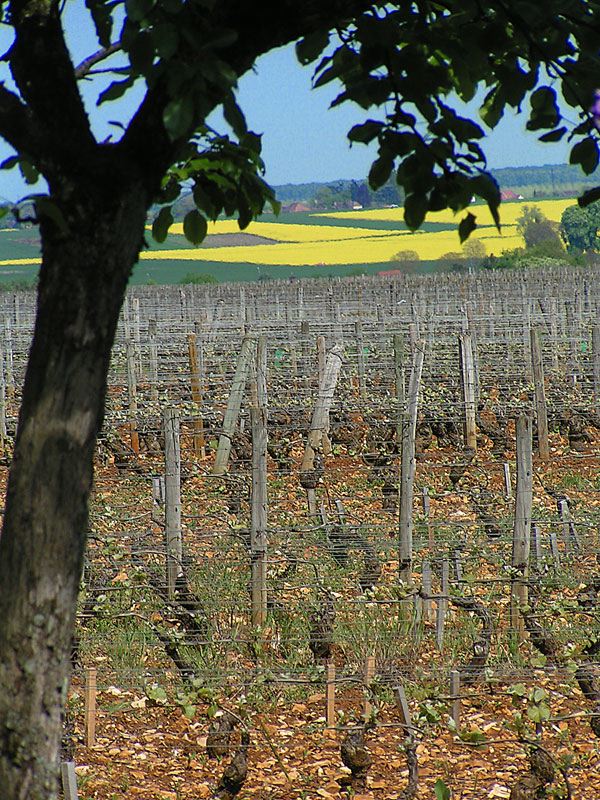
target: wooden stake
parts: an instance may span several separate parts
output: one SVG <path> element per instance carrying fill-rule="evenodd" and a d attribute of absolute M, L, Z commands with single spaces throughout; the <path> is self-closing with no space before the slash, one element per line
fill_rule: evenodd
<path fill-rule="evenodd" d="M 191 332 L 188 336 L 188 349 L 190 369 L 190 375 L 192 399 L 196 407 L 193 422 L 194 434 L 193 432 L 194 451 L 197 457 L 204 458 L 206 454 L 203 419 L 202 414 L 203 395 L 201 379 L 200 362 L 198 354 L 198 349 L 197 334 Z"/>
<path fill-rule="evenodd" d="M 449 585 L 449 574 L 450 568 L 448 559 L 442 560 L 442 569 L 440 595 L 438 597 L 436 615 L 436 644 L 439 651 L 443 651 L 443 644 L 445 621 L 448 607 Z"/>
<path fill-rule="evenodd" d="M 531 531 L 531 544 L 534 555 L 535 561 L 535 567 L 538 572 L 541 567 L 541 560 L 542 556 L 541 551 L 541 546 L 540 533 L 538 525 L 536 522 L 532 522 Z"/>
<path fill-rule="evenodd" d="M 93 667 L 86 667 L 85 694 L 85 728 L 86 746 L 91 747 L 95 745 L 96 735 L 96 705 L 97 683 L 97 670 Z"/>
<path fill-rule="evenodd" d="M 367 395 L 366 388 L 366 375 L 365 368 L 364 345 L 362 322 L 360 319 L 355 322 L 355 328 L 357 352 L 357 361 L 359 390 L 359 394 L 362 399 L 366 399 Z"/>
<path fill-rule="evenodd" d="M 215 460 L 212 472 L 213 475 L 223 475 L 227 470 L 228 462 L 231 449 L 231 444 L 239 414 L 249 369 L 255 353 L 256 341 L 253 337 L 246 335 L 243 339 L 234 377 L 229 396 L 228 403 L 223 422 L 222 432 L 220 436 Z"/>
<path fill-rule="evenodd" d="M 77 781 L 74 762 L 70 761 L 61 763 L 61 773 L 63 793 L 64 800 L 79 800 L 77 785 Z"/>
<path fill-rule="evenodd" d="M 460 730 L 461 705 L 460 690 L 460 672 L 457 670 L 451 670 L 449 683 L 451 700 L 452 702 L 450 715 L 454 722 L 457 730 Z"/>
<path fill-rule="evenodd" d="M 126 345 L 127 369 L 128 398 L 129 410 L 128 409 L 131 447 L 135 454 L 139 454 L 139 435 L 137 429 L 137 387 L 136 378 L 135 349 L 133 341 L 128 339 Z"/>
<path fill-rule="evenodd" d="M 593 328 L 592 333 L 592 357 L 593 365 L 592 369 L 593 373 L 593 380 L 594 394 L 596 406 L 596 410 L 600 413 L 600 325 L 596 324 Z"/>
<path fill-rule="evenodd" d="M 323 382 L 325 372 L 326 354 L 325 338 L 322 334 L 316 337 L 316 342 L 318 366 L 318 383 L 320 387 Z"/>
<path fill-rule="evenodd" d="M 529 569 L 530 540 L 533 484 L 532 459 L 532 421 L 530 416 L 521 415 L 517 420 L 516 433 L 516 446 L 517 472 L 515 514 L 513 533 L 512 566 L 514 575 L 511 586 L 511 598 L 510 619 L 511 629 L 518 632 L 520 640 L 523 635 L 523 621 L 519 611 L 520 607 L 527 604 L 528 596 L 527 580 Z"/>
<path fill-rule="evenodd" d="M 309 475 L 313 471 L 316 454 L 322 447 L 322 441 L 327 428 L 329 411 L 332 403 L 340 369 L 342 364 L 342 348 L 336 344 L 329 352 L 326 361 L 325 372 L 314 408 L 306 445 L 300 469 L 300 481 L 302 485 L 311 481 Z M 310 507 L 311 502 L 309 497 L 309 511 L 312 515 L 317 511 L 315 502 L 313 511 Z M 305 477 L 303 483 L 303 472 Z"/>
<path fill-rule="evenodd" d="M 422 497 L 423 511 L 427 526 L 428 536 L 428 547 L 431 553 L 433 550 L 435 545 L 434 538 L 433 527 L 431 523 L 430 512 L 430 500 L 428 487 L 423 487 L 422 492 Z"/>
<path fill-rule="evenodd" d="M 423 600 L 423 614 L 425 622 L 430 622 L 432 617 L 432 603 L 431 599 L 432 589 L 432 578 L 431 565 L 429 560 L 424 560 L 422 564 L 422 589 L 425 596 Z"/>
<path fill-rule="evenodd" d="M 396 698 L 396 703 L 402 718 L 402 725 L 407 735 L 411 735 L 412 724 L 412 720 L 404 688 L 402 685 L 394 686 L 394 691 Z"/>
<path fill-rule="evenodd" d="M 155 319 L 149 319 L 148 324 L 149 363 L 149 373 L 150 391 L 151 401 L 158 401 L 158 349 L 156 336 L 157 330 L 157 324 Z"/>
<path fill-rule="evenodd" d="M 512 499 L 512 488 L 510 466 L 506 461 L 503 465 L 504 477 L 505 495 L 507 499 Z"/>
<path fill-rule="evenodd" d="M 548 425 L 544 381 L 544 372 L 541 348 L 540 331 L 539 327 L 532 327 L 530 331 L 531 349 L 532 370 L 534 385 L 537 429 L 538 437 L 538 453 L 541 461 L 547 461 L 550 455 L 548 435 Z"/>
<path fill-rule="evenodd" d="M 176 578 L 182 568 L 183 552 L 181 522 L 180 454 L 179 419 L 177 411 L 172 408 L 166 408 L 164 414 L 165 454 L 165 524 L 167 585 L 169 597 L 174 597 Z"/>
<path fill-rule="evenodd" d="M 402 582 L 408 585 L 412 585 L 413 533 L 413 502 L 414 480 L 416 467 L 415 452 L 415 444 L 419 394 L 425 347 L 424 342 L 416 342 L 409 386 L 407 413 L 403 423 L 402 438 L 400 481 L 399 545 L 399 577 Z"/>
<path fill-rule="evenodd" d="M 335 688 L 336 670 L 334 661 L 330 660 L 327 664 L 326 673 L 326 723 L 329 728 L 334 727 L 336 722 L 335 713 Z"/>
<path fill-rule="evenodd" d="M 563 499 L 558 502 L 559 513 L 562 522 L 564 547 L 565 553 L 568 553 L 572 544 L 577 551 L 581 551 L 581 548 L 572 516 L 569 509 L 568 502 Z"/>
<path fill-rule="evenodd" d="M 476 422 L 475 374 L 471 336 L 469 333 L 461 333 L 459 336 L 459 347 L 462 385 L 463 390 L 465 443 L 466 447 L 477 450 Z"/>
<path fill-rule="evenodd" d="M 4 321 L 5 337 L 5 343 L 4 347 L 6 395 L 9 401 L 14 399 L 15 393 L 15 386 L 13 362 L 12 327 L 10 317 L 6 316 Z"/>
<path fill-rule="evenodd" d="M 266 563 L 267 543 L 267 446 L 268 442 L 267 421 L 266 341 L 264 336 L 260 336 L 257 344 L 256 395 L 256 404 L 250 407 L 252 431 L 252 476 L 250 541 L 251 549 L 251 570 L 252 624 L 256 627 L 265 624 L 267 612 L 267 569 Z"/>
<path fill-rule="evenodd" d="M 375 673 L 375 655 L 370 655 L 366 657 L 364 672 L 364 682 L 366 690 L 366 694 L 363 711 L 363 716 L 366 721 L 370 718 L 372 711 L 372 703 L 370 697 L 370 691 Z"/>
<path fill-rule="evenodd" d="M 397 411 L 396 439 L 399 444 L 402 439 L 402 422 L 404 413 L 405 399 L 405 388 L 403 363 L 404 345 L 404 341 L 401 334 L 397 333 L 393 336 L 395 388 L 396 407 Z"/>

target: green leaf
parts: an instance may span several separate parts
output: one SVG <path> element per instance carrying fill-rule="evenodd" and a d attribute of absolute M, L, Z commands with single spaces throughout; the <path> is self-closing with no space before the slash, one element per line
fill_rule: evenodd
<path fill-rule="evenodd" d="M 179 35 L 176 27 L 169 22 L 160 24 L 154 26 L 152 34 L 156 50 L 161 57 L 167 60 L 171 59 L 177 53 L 179 44 Z"/>
<path fill-rule="evenodd" d="M 56 203 L 47 195 L 33 195 L 29 198 L 34 201 L 38 216 L 43 216 L 52 221 L 63 235 L 68 235 L 69 229 L 66 220 L 62 211 Z"/>
<path fill-rule="evenodd" d="M 569 159 L 569 163 L 574 164 L 579 164 L 586 174 L 590 174 L 597 168 L 599 159 L 597 142 L 594 138 L 589 137 L 575 144 L 571 151 Z"/>
<path fill-rule="evenodd" d="M 129 46 L 128 51 L 130 61 L 132 69 L 137 73 L 143 75 L 147 75 L 151 70 L 155 54 L 154 44 L 150 33 L 146 31 L 140 31 L 133 38 Z"/>
<path fill-rule="evenodd" d="M 156 3 L 156 0 L 125 0 L 126 11 L 129 18 L 134 21 L 140 21 L 147 17 L 154 7 Z"/>
<path fill-rule="evenodd" d="M 186 215 L 183 222 L 183 231 L 186 238 L 189 241 L 193 244 L 198 245 L 202 242 L 206 235 L 207 231 L 207 219 L 195 209 L 189 211 Z"/>
<path fill-rule="evenodd" d="M 27 184 L 31 185 L 37 183 L 39 177 L 39 173 L 36 167 L 27 160 L 22 157 L 19 161 L 19 168 L 24 179 Z"/>
<path fill-rule="evenodd" d="M 171 139 L 174 140 L 189 135 L 193 125 L 194 115 L 194 106 L 192 97 L 187 93 L 170 101 L 165 108 L 163 115 L 163 121 L 166 129 Z"/>
<path fill-rule="evenodd" d="M 425 218 L 428 208 L 428 201 L 426 196 L 421 194 L 410 194 L 406 196 L 404 206 L 404 220 L 406 224 L 411 230 L 415 230 L 419 228 Z"/>
<path fill-rule="evenodd" d="M 520 683 L 509 687 L 508 686 L 507 693 L 518 697 L 525 697 L 527 694 L 527 688 L 524 684 Z"/>
<path fill-rule="evenodd" d="M 450 790 L 442 779 L 438 779 L 435 784 L 434 788 L 436 800 L 450 800 L 451 794 Z"/>
<path fill-rule="evenodd" d="M 94 0 L 86 0 L 85 5 L 91 15 L 99 42 L 102 48 L 109 47 L 112 30 L 112 9 L 111 4 Z"/>
<path fill-rule="evenodd" d="M 480 110 L 480 117 L 489 128 L 495 128 L 503 114 L 505 105 L 505 99 L 504 92 L 497 86 L 490 90 L 486 96 Z"/>
<path fill-rule="evenodd" d="M 329 31 L 318 30 L 308 35 L 296 43 L 296 55 L 299 62 L 305 66 L 316 60 L 327 46 L 329 42 Z"/>
<path fill-rule="evenodd" d="M 114 81 L 104 90 L 99 94 L 96 103 L 97 107 L 103 103 L 113 101 L 121 98 L 134 83 L 134 78 L 130 76 L 121 81 Z"/>
<path fill-rule="evenodd" d="M 540 687 L 536 687 L 533 691 L 532 698 L 534 703 L 540 703 L 548 697 L 547 692 Z"/>
<path fill-rule="evenodd" d="M 380 188 L 386 183 L 389 178 L 394 165 L 393 157 L 386 155 L 381 155 L 373 163 L 370 169 L 368 178 L 370 187 L 374 189 Z"/>
<path fill-rule="evenodd" d="M 486 736 L 478 729 L 474 729 L 469 731 L 461 731 L 459 734 L 459 738 L 463 741 L 472 744 L 480 745 L 487 742 Z"/>
<path fill-rule="evenodd" d="M 581 195 L 577 200 L 579 206 L 583 208 L 600 199 L 600 187 L 595 187 L 589 190 L 588 190 Z"/>
<path fill-rule="evenodd" d="M 459 233 L 460 243 L 463 244 L 469 237 L 471 233 L 475 230 L 477 226 L 476 217 L 470 212 L 459 222 Z"/>
<path fill-rule="evenodd" d="M 166 206 L 162 208 L 152 224 L 152 233 L 154 240 L 160 243 L 164 242 L 167 237 L 170 226 L 174 223 L 171 207 Z"/>
<path fill-rule="evenodd" d="M 544 142 L 556 142 L 561 140 L 567 131 L 567 127 L 563 126 L 559 128 L 542 135 L 539 137 L 539 141 Z"/>
<path fill-rule="evenodd" d="M 530 118 L 526 125 L 527 129 L 533 131 L 542 128 L 551 128 L 557 125 L 561 117 L 556 98 L 556 92 L 552 87 L 542 86 L 537 89 L 531 96 L 531 111 Z"/>
<path fill-rule="evenodd" d="M 162 705 L 166 704 L 168 697 L 165 689 L 159 686 L 151 686 L 146 689 L 146 694 L 148 698 L 158 704 Z"/>
<path fill-rule="evenodd" d="M 0 165 L 0 169 L 6 170 L 11 169 L 19 163 L 20 157 L 16 155 L 15 156 L 11 156 L 4 160 Z"/>
<path fill-rule="evenodd" d="M 382 122 L 369 119 L 365 122 L 352 127 L 348 134 L 348 139 L 353 142 L 359 142 L 367 144 L 377 137 L 384 127 Z"/>
<path fill-rule="evenodd" d="M 226 121 L 237 136 L 241 138 L 247 133 L 247 124 L 243 113 L 236 101 L 233 93 L 229 93 L 223 103 L 223 113 Z"/>
<path fill-rule="evenodd" d="M 499 210 L 501 199 L 500 188 L 495 178 L 489 172 L 483 172 L 471 179 L 470 184 L 473 193 L 485 200 L 499 232 L 501 231 Z"/>
<path fill-rule="evenodd" d="M 548 706 L 544 704 L 540 704 L 542 705 L 530 706 L 527 710 L 527 717 L 535 723 L 540 723 L 546 721 L 550 718 L 550 710 Z"/>

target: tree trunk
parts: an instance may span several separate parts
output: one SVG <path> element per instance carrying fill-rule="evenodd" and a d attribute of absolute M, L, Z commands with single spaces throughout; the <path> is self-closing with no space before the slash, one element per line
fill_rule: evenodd
<path fill-rule="evenodd" d="M 59 753 L 63 710 L 70 673 L 69 656 L 88 525 L 88 501 L 92 483 L 94 446 L 103 418 L 107 374 L 116 326 L 130 271 L 137 259 L 142 241 L 148 195 L 147 189 L 138 183 L 124 181 L 112 192 L 94 187 L 76 193 L 67 187 L 58 201 L 69 231 L 63 234 L 48 218 L 42 218 L 42 253 L 37 318 L 26 376 L 14 455 L 8 483 L 4 524 L 0 541 L 0 782 L 2 800 L 54 800 L 58 797 Z"/>

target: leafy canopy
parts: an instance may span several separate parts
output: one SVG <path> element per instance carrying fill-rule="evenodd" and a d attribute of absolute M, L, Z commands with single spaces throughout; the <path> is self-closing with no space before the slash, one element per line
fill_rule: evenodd
<path fill-rule="evenodd" d="M 560 230 L 570 252 L 597 252 L 599 248 L 598 231 L 600 224 L 600 203 L 596 202 L 584 208 L 575 205 L 567 207 L 562 215 Z"/>
<path fill-rule="evenodd" d="M 155 200 L 161 207 L 153 225 L 154 238 L 163 241 L 173 220 L 171 206 L 184 187 L 191 187 L 196 208 L 184 220 L 184 233 L 195 244 L 206 235 L 207 221 L 223 214 L 237 216 L 242 229 L 269 204 L 277 211 L 279 205 L 264 178 L 260 136 L 250 131 L 236 99 L 237 80 L 263 52 L 295 40 L 299 62 L 313 67 L 315 88 L 333 82 L 340 90 L 333 104 L 354 103 L 365 111 L 365 120 L 348 131 L 351 143 L 377 143 L 378 153 L 368 176 L 373 190 L 385 185 L 391 175 L 405 191 L 405 221 L 411 229 L 419 228 L 428 212 L 449 208 L 457 212 L 467 209 L 473 197 L 484 199 L 499 227 L 500 189 L 488 170 L 482 144 L 487 130 L 495 127 L 507 110 L 525 110 L 527 128 L 544 141 L 570 140 L 570 160 L 589 174 L 598 166 L 597 114 L 590 108 L 600 73 L 596 21 L 600 8 L 598 0 L 490 0 L 417 0 L 407 3 L 324 0 L 266 2 L 257 7 L 233 0 L 85 0 L 94 24 L 100 50 L 72 70 L 76 80 L 113 77 L 99 86 L 97 104 L 115 103 L 139 84 L 145 86 L 145 96 L 117 145 L 139 146 L 161 181 L 155 187 Z M 16 150 L 20 169 L 33 180 L 40 171 L 52 182 L 51 160 L 12 130 L 6 136 Z M 5 7 L 4 23 L 18 27 L 42 9 L 60 17 L 62 7 L 56 0 L 13 2 Z M 221 108 L 230 132 L 225 134 L 208 127 L 206 120 L 215 108 Z M 482 97 L 476 120 L 456 112 L 457 100 L 466 103 Z M 458 225 L 462 242 L 477 227 L 474 215 L 467 212 Z M 14 103 L 15 94 L 2 86 L 0 115 Z M 596 188 L 584 196 L 583 203 L 596 199 L 600 193 Z M 14 71 L 12 50 L 6 56 Z"/>

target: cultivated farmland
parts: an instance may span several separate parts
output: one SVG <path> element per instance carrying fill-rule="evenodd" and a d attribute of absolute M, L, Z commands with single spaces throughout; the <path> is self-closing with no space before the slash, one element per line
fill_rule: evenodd
<path fill-rule="evenodd" d="M 187 274 L 211 274 L 219 280 L 230 279 L 252 281 L 262 278 L 318 276 L 320 272 L 348 274 L 354 270 L 372 273 L 393 268 L 395 254 L 414 250 L 425 268 L 448 253 L 461 253 L 457 230 L 460 216 L 447 211 L 430 215 L 422 230 L 412 233 L 405 227 L 402 208 L 372 210 L 335 212 L 324 214 L 289 214 L 276 218 L 271 215 L 253 223 L 241 235 L 235 220 L 220 220 L 209 226 L 209 235 L 201 247 L 193 247 L 184 238 L 181 224 L 174 225 L 165 243 L 160 245 L 149 241 L 149 249 L 143 251 L 132 279 L 134 283 L 177 283 Z M 514 202 L 501 205 L 502 229 L 498 232 L 486 206 L 473 204 L 469 210 L 477 216 L 479 226 L 471 238 L 481 242 L 487 255 L 500 255 L 503 251 L 522 246 L 524 240 L 517 234 L 516 223 L 526 203 Z M 0 278 L 14 282 L 21 275 L 28 280 L 39 261 L 36 238 L 26 232 L 5 231 L 0 234 Z M 564 209 L 576 201 L 567 199 L 541 201 L 536 204 L 548 219 L 558 222 Z"/>
<path fill-rule="evenodd" d="M 508 797 L 521 777 L 560 796 L 586 797 L 600 779 L 597 739 L 600 692 L 597 682 L 599 560 L 600 346 L 598 268 L 422 277 L 339 280 L 176 288 L 140 287 L 130 290 L 113 355 L 106 424 L 99 448 L 65 740 L 65 756 L 78 764 L 80 798 L 180 800 L 212 796 L 230 760 L 248 761 L 241 798 L 432 797 L 438 779 L 467 800 Z M 34 308 L 31 294 L 2 294 L 4 320 L 0 431 L 6 472 Z"/>

